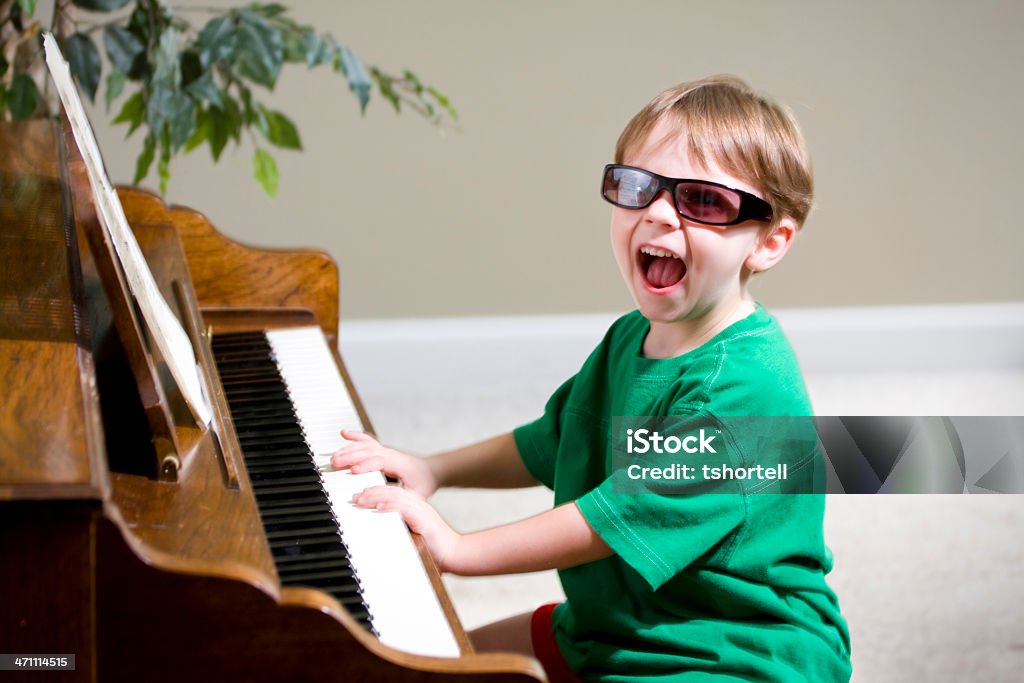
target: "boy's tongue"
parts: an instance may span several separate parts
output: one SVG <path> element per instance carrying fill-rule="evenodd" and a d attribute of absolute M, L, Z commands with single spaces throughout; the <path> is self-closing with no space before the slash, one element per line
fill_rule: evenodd
<path fill-rule="evenodd" d="M 649 283 L 655 288 L 660 289 L 669 287 L 679 282 L 683 277 L 685 273 L 685 266 L 681 259 L 665 257 L 652 257 L 647 268 L 646 277 Z"/>

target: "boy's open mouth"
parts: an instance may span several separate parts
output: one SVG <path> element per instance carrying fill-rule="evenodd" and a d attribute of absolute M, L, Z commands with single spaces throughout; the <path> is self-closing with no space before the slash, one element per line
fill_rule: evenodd
<path fill-rule="evenodd" d="M 658 290 L 671 288 L 682 280 L 686 273 L 686 266 L 682 259 L 669 251 L 650 246 L 644 246 L 640 248 L 638 256 L 641 270 L 648 285 L 652 288 Z"/>

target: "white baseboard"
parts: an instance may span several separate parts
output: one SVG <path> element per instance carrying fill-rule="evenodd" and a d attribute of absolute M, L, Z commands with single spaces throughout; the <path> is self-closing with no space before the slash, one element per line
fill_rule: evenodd
<path fill-rule="evenodd" d="M 358 376 L 368 382 L 436 383 L 474 385 L 497 382 L 532 383 L 543 377 L 566 377 L 576 370 L 618 314 L 599 314 L 342 321 L 340 332 L 340 349 Z M 876 372 L 917 372 L 1024 371 L 1024 303 L 999 303 L 887 307 L 792 309 L 774 311 L 796 351 L 805 374 Z"/>

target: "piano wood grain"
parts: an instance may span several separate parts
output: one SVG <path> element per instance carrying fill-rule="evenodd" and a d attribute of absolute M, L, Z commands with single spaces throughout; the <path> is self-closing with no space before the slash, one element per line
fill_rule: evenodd
<path fill-rule="evenodd" d="M 151 224 L 174 226 L 184 245 L 193 287 L 201 306 L 205 308 L 304 308 L 313 312 L 325 335 L 332 344 L 336 343 L 339 316 L 338 305 L 338 269 L 332 258 L 324 252 L 313 250 L 278 250 L 253 247 L 231 239 L 216 230 L 203 214 L 185 207 L 168 207 L 158 196 L 136 188 L 119 188 L 119 194 L 126 214 L 134 229 Z"/>

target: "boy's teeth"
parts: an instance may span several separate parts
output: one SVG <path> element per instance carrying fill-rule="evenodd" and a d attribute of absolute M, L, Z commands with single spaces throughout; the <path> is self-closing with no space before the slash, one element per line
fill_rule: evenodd
<path fill-rule="evenodd" d="M 658 257 L 673 258 L 679 258 L 678 256 L 668 251 L 654 247 L 645 246 L 640 249 L 642 253 Z"/>

